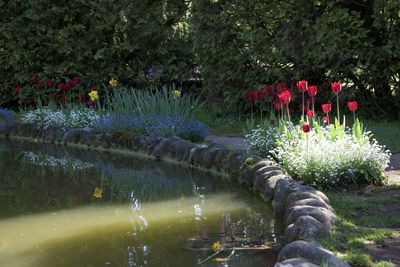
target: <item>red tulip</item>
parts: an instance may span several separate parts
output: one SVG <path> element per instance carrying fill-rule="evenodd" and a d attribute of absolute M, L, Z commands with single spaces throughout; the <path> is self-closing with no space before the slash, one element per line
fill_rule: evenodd
<path fill-rule="evenodd" d="M 355 112 L 358 108 L 358 103 L 355 101 L 351 101 L 353 102 L 348 102 L 348 107 L 351 112 Z"/>
<path fill-rule="evenodd" d="M 46 80 L 45 82 L 47 87 L 49 88 L 53 88 L 55 85 L 55 81 L 53 80 Z"/>
<path fill-rule="evenodd" d="M 269 97 L 272 97 L 274 94 L 274 87 L 270 86 L 269 86 L 264 89 L 266 93 L 267 93 Z"/>
<path fill-rule="evenodd" d="M 307 113 L 307 117 L 311 119 L 312 118 L 314 117 L 314 111 L 312 110 L 308 110 Z"/>
<path fill-rule="evenodd" d="M 80 83 L 81 83 L 81 81 L 80 77 L 75 77 L 73 80 L 74 85 L 76 85 Z"/>
<path fill-rule="evenodd" d="M 310 97 L 315 97 L 318 91 L 317 88 L 317 86 L 313 85 L 314 86 L 309 86 L 308 89 L 308 93 Z"/>
<path fill-rule="evenodd" d="M 334 94 L 339 94 L 341 90 L 342 87 L 341 82 L 332 82 L 331 85 L 332 90 L 336 93 Z"/>
<path fill-rule="evenodd" d="M 322 111 L 325 113 L 329 113 L 331 110 L 331 104 L 322 104 Z"/>
<path fill-rule="evenodd" d="M 301 127 L 303 131 L 303 132 L 308 133 L 309 132 L 311 127 L 310 126 L 309 124 L 305 124 L 301 125 Z"/>
<path fill-rule="evenodd" d="M 255 92 L 251 91 L 247 93 L 247 97 L 245 98 L 247 98 L 247 102 L 250 103 L 254 102 L 256 96 Z"/>
<path fill-rule="evenodd" d="M 67 84 L 66 83 L 63 83 L 59 84 L 59 89 L 62 91 L 66 91 L 67 89 Z"/>
<path fill-rule="evenodd" d="M 40 82 L 40 78 L 37 74 L 33 79 L 33 81 L 35 84 L 39 84 Z"/>
<path fill-rule="evenodd" d="M 291 100 L 291 94 L 289 90 L 287 89 L 283 91 L 278 94 L 278 96 L 280 100 L 283 104 L 289 104 Z"/>
<path fill-rule="evenodd" d="M 274 104 L 274 108 L 279 111 L 280 110 L 282 109 L 282 104 L 283 106 L 282 102 L 277 102 Z"/>
<path fill-rule="evenodd" d="M 259 101 L 264 101 L 265 97 L 265 92 L 262 90 L 257 91 L 255 92 L 256 96 Z"/>
<path fill-rule="evenodd" d="M 276 86 L 276 88 L 278 92 L 279 93 L 283 91 L 287 88 L 287 86 L 285 82 L 279 82 Z"/>
<path fill-rule="evenodd" d="M 19 94 L 21 90 L 21 89 L 18 85 L 14 87 L 15 94 Z"/>
<path fill-rule="evenodd" d="M 333 123 L 333 119 L 332 118 L 328 118 L 328 116 L 323 116 L 322 119 L 323 122 L 326 123 L 330 124 Z"/>
<path fill-rule="evenodd" d="M 57 93 L 50 93 L 49 96 L 49 98 L 53 100 L 57 97 Z"/>
<path fill-rule="evenodd" d="M 307 81 L 303 80 L 298 82 L 297 81 L 297 86 L 299 91 L 302 93 L 304 93 L 307 89 Z"/>
<path fill-rule="evenodd" d="M 29 105 L 33 104 L 33 100 L 32 99 L 29 99 L 25 100 L 25 102 L 28 106 Z"/>

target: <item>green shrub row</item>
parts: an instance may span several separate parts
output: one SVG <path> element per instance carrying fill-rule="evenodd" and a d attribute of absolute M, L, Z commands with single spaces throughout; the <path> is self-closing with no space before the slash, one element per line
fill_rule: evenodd
<path fill-rule="evenodd" d="M 123 84 L 138 87 L 149 84 L 187 81 L 200 74 L 208 100 L 216 101 L 232 111 L 244 110 L 246 92 L 280 81 L 296 81 L 302 77 L 307 77 L 310 83 L 322 87 L 329 86 L 329 81 L 340 80 L 351 89 L 346 97 L 356 95 L 360 103 L 370 106 L 362 110 L 387 116 L 398 117 L 400 108 L 400 48 L 399 44 L 400 1 L 394 0 L 359 1 L 343 1 L 273 0 L 269 1 L 213 0 L 132 0 L 104 1 L 88 0 L 32 1 L 11 0 L 0 2 L 0 104 L 9 106 L 16 103 L 13 93 L 13 86 L 33 87 L 32 78 L 38 74 L 42 80 L 55 79 L 58 84 L 74 77 L 81 77 L 87 88 L 115 77 Z"/>

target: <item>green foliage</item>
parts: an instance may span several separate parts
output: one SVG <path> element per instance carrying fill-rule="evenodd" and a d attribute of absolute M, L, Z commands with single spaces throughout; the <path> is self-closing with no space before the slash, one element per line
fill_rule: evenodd
<path fill-rule="evenodd" d="M 164 1 L 134 1 L 120 0 L 116 1 L 76 0 L 49 1 L 51 0 L 31 1 L 9 0 L 11 1 L 0 1 L 0 103 L 13 103 L 13 87 L 18 84 L 24 91 L 31 86 L 33 76 L 38 75 L 43 79 L 55 79 L 57 84 L 71 77 L 80 76 L 85 83 L 83 87 L 89 87 L 107 81 L 114 76 L 124 84 L 142 85 L 164 81 L 182 80 L 188 77 L 192 60 L 191 48 L 185 23 L 187 12 L 187 4 L 184 0 Z"/>
<path fill-rule="evenodd" d="M 340 80 L 346 83 L 346 96 L 357 97 L 363 105 L 372 107 L 365 109 L 365 113 L 371 113 L 394 117 L 399 115 L 400 100 L 399 96 L 400 80 L 400 50 L 399 43 L 400 2 L 395 0 L 385 1 L 310 1 L 304 0 L 242 1 L 238 0 L 226 1 L 194 0 L 190 27 L 195 52 L 198 57 L 204 79 L 204 87 L 210 97 L 223 97 L 226 107 L 235 110 L 244 107 L 244 97 L 247 92 L 282 80 L 286 81 L 306 78 L 311 84 L 315 84 L 323 88 L 329 88 L 329 81 Z M 320 90 L 323 99 L 330 99 L 329 94 Z"/>
<path fill-rule="evenodd" d="M 156 115 L 160 114 L 172 116 L 181 116 L 186 120 L 194 118 L 195 112 L 201 107 L 202 103 L 200 103 L 199 98 L 196 98 L 190 94 L 183 94 L 179 97 L 174 95 L 174 91 L 177 90 L 174 85 L 172 86 L 164 86 L 159 90 L 155 88 L 146 91 L 134 89 L 114 90 L 111 94 L 107 96 L 105 108 L 108 112 L 113 114 L 124 115 L 131 118 L 137 116 Z"/>

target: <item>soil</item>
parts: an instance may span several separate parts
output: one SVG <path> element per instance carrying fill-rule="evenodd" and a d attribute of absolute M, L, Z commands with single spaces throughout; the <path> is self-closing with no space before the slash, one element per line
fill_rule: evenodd
<path fill-rule="evenodd" d="M 367 252 L 374 260 L 379 261 L 389 261 L 396 267 L 400 267 L 400 238 L 398 237 L 393 237 L 385 240 L 384 245 L 380 246 L 372 245 L 368 245 L 367 248 Z"/>

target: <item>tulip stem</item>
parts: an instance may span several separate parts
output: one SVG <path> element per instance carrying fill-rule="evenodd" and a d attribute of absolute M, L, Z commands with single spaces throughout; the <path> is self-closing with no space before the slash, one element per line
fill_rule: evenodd
<path fill-rule="evenodd" d="M 302 95 L 302 118 L 304 121 L 304 114 L 305 112 L 304 113 L 305 108 L 304 101 L 304 94 L 305 94 L 303 90 Z"/>
<path fill-rule="evenodd" d="M 355 111 L 353 111 L 353 123 L 355 123 L 356 122 Z"/>
<path fill-rule="evenodd" d="M 338 94 L 336 94 L 337 98 L 337 112 L 338 120 L 340 123 L 340 119 L 339 106 L 339 99 Z"/>
<path fill-rule="evenodd" d="M 288 117 L 288 121 L 291 122 L 290 118 L 289 107 L 288 109 L 288 104 L 286 104 L 287 115 Z"/>

